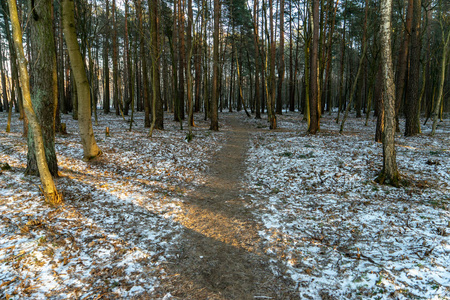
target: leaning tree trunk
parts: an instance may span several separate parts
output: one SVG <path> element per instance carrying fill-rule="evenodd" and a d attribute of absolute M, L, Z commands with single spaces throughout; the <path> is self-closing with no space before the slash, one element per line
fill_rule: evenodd
<path fill-rule="evenodd" d="M 381 14 L 382 18 L 381 27 L 382 50 L 381 52 L 383 71 L 384 103 L 383 107 L 385 116 L 383 139 L 383 169 L 380 175 L 378 176 L 377 181 L 381 183 L 387 183 L 398 187 L 399 181 L 399 175 L 396 162 L 395 139 L 395 132 L 396 128 L 395 119 L 395 89 L 393 68 L 391 52 L 391 26 L 392 0 L 385 0 L 381 2 Z"/>
<path fill-rule="evenodd" d="M 78 101 L 78 120 L 84 153 L 84 159 L 89 160 L 100 155 L 101 151 L 97 145 L 94 136 L 91 118 L 90 89 L 85 70 L 83 59 L 80 52 L 75 29 L 74 20 L 74 0 L 62 0 L 63 14 L 63 27 L 65 39 L 67 45 L 70 61 L 74 76 L 77 89 Z"/>
<path fill-rule="evenodd" d="M 436 130 L 439 112 L 441 108 L 441 103 L 443 100 L 443 95 L 445 79 L 445 72 L 446 68 L 447 56 L 449 51 L 450 37 L 450 29 L 447 33 L 447 37 L 445 39 L 444 28 L 442 25 L 443 21 L 441 21 L 441 25 L 443 45 L 443 51 L 442 49 L 443 55 L 441 61 L 440 79 L 438 89 L 438 93 L 433 110 L 432 117 L 433 121 L 431 135 L 434 135 Z"/>
<path fill-rule="evenodd" d="M 34 111 L 31 100 L 29 78 L 26 59 L 24 53 L 22 39 L 22 32 L 19 21 L 17 10 L 16 1 L 14 0 L 8 0 L 10 12 L 10 17 L 13 30 L 13 37 L 14 43 L 18 57 L 20 78 L 24 102 L 24 108 L 30 127 L 31 131 L 33 131 L 35 153 L 44 195 L 46 201 L 52 204 L 57 204 L 61 202 L 61 195 L 58 193 L 51 174 L 49 170 L 45 156 L 44 142 L 42 137 L 42 133 L 39 121 Z M 48 31 L 52 31 L 50 27 Z"/>
<path fill-rule="evenodd" d="M 33 53 L 34 60 L 31 68 L 33 88 L 31 92 L 32 103 L 39 121 L 42 132 L 47 163 L 50 172 L 53 176 L 57 176 L 58 171 L 57 160 L 55 149 L 55 120 L 58 98 L 58 93 L 56 75 L 56 52 L 53 34 L 53 30 L 48 30 L 53 27 L 51 12 L 52 2 L 49 0 L 43 0 L 36 6 L 30 8 L 34 11 L 31 20 L 31 41 L 32 45 L 31 49 Z M 28 142 L 27 165 L 26 174 L 34 175 L 38 175 L 39 171 L 36 158 L 34 143 L 33 131 L 28 130 Z"/>

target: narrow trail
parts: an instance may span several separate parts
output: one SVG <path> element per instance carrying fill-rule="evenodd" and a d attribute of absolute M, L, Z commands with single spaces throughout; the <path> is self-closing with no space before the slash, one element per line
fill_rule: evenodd
<path fill-rule="evenodd" d="M 228 133 L 227 143 L 223 147 L 215 156 L 209 170 L 206 183 L 186 198 L 182 207 L 184 215 L 177 220 L 186 228 L 183 234 L 181 246 L 176 252 L 175 259 L 168 263 L 167 271 L 169 275 L 167 281 L 162 283 L 167 292 L 178 299 L 298 299 L 298 295 L 294 291 L 294 284 L 284 276 L 283 267 L 270 264 L 269 259 L 263 252 L 258 232 L 260 225 L 246 206 L 247 201 L 243 185 L 246 168 L 244 164 L 248 145 L 249 131 L 239 121 L 236 116 L 228 116 L 231 127 Z"/>

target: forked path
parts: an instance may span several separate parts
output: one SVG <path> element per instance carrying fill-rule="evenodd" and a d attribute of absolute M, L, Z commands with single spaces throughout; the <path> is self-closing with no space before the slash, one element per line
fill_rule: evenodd
<path fill-rule="evenodd" d="M 236 116 L 228 116 L 231 129 L 227 131 L 228 137 L 227 142 L 223 147 L 214 157 L 207 176 L 207 182 L 193 193 L 186 197 L 182 208 L 184 213 L 178 220 L 186 228 L 183 234 L 181 247 L 177 250 L 175 258 L 168 265 L 168 280 L 163 283 L 164 289 L 178 299 L 299 299 L 294 290 L 294 284 L 284 276 L 283 267 L 269 263 L 269 258 L 264 255 L 258 232 L 260 225 L 247 207 L 246 191 L 243 185 L 245 181 L 244 175 L 246 170 L 245 159 L 248 146 L 249 132 L 239 121 Z"/>

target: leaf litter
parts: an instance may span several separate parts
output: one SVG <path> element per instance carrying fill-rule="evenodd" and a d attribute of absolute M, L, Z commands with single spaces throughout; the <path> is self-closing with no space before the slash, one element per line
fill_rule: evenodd
<path fill-rule="evenodd" d="M 439 125 L 436 137 L 425 135 L 412 138 L 396 137 L 397 160 L 403 180 L 401 188 L 378 185 L 373 180 L 381 168 L 382 146 L 373 141 L 375 122 L 364 128 L 361 119 L 348 118 L 345 133 L 340 136 L 338 127 L 331 116 L 323 115 L 320 134 L 314 136 L 306 135 L 306 124 L 300 123 L 298 114 L 287 113 L 279 117 L 280 130 L 268 131 L 266 121 L 245 119 L 250 128 L 258 128 L 252 133 L 247 160 L 245 191 L 252 200 L 250 206 L 256 219 L 261 221 L 260 237 L 263 241 L 265 254 L 270 257 L 274 272 L 280 262 L 285 265 L 289 277 L 296 283 L 299 299 L 335 299 L 352 298 L 375 299 L 445 299 L 450 297 L 450 212 L 450 148 L 448 119 Z M 154 132 L 154 139 L 147 138 L 147 130 L 137 125 L 128 133 L 129 124 L 112 115 L 99 114 L 100 126 L 94 126 L 98 144 L 104 152 L 103 156 L 90 163 L 83 162 L 77 124 L 69 116 L 63 115 L 69 135 L 57 135 L 56 146 L 61 177 L 57 179 L 57 186 L 64 193 L 65 205 L 53 208 L 45 204 L 38 188 L 39 178 L 22 175 L 26 165 L 26 139 L 21 136 L 21 122 L 14 120 L 11 134 L 0 132 L 0 163 L 7 163 L 13 169 L 0 172 L 0 295 L 8 299 L 89 299 L 114 298 L 171 299 L 172 295 L 159 287 L 166 275 L 166 265 L 180 243 L 183 227 L 178 220 L 184 215 L 181 207 L 185 196 L 205 182 L 209 163 L 226 139 L 223 132 L 211 133 L 206 122 L 196 118 L 195 137 L 191 143 L 185 142 L 186 130 L 182 131 L 168 117 L 165 122 L 167 130 Z M 137 114 L 136 122 L 143 125 L 143 114 Z M 105 126 L 110 128 L 111 137 L 104 137 Z M 6 115 L 2 114 L 0 126 L 5 126 Z M 426 134 L 431 128 L 423 126 Z"/>
<path fill-rule="evenodd" d="M 430 127 L 423 126 L 423 135 L 411 138 L 396 135 L 397 162 L 403 180 L 400 188 L 376 184 L 374 180 L 382 167 L 382 145 L 374 141 L 375 121 L 365 128 L 361 119 L 352 118 L 348 120 L 344 134 L 339 134 L 339 128 L 335 121 L 336 114 L 323 116 L 321 123 L 321 132 L 315 136 L 306 134 L 306 123 L 300 123 L 297 114 L 288 113 L 279 117 L 279 126 L 285 130 L 262 130 L 253 134 L 247 161 L 247 182 L 254 212 L 265 225 L 259 236 L 265 240 L 265 252 L 273 257 L 273 263 L 281 261 L 285 264 L 292 279 L 297 282 L 300 299 L 339 299 L 343 298 L 382 299 L 450 299 L 450 140 L 448 136 L 450 125 L 448 119 L 440 123 L 435 137 L 429 137 Z M 265 128 L 265 121 L 249 120 L 247 122 L 260 128 Z"/>
<path fill-rule="evenodd" d="M 156 290 L 165 274 L 164 264 L 171 255 L 170 247 L 175 247 L 183 227 L 173 219 L 178 212 L 183 194 L 201 184 L 211 156 L 220 148 L 224 137 L 222 133 L 210 134 L 207 123 L 199 119 L 194 129 L 195 139 L 188 144 L 185 140 L 186 130 L 178 130 L 178 124 L 165 119 L 166 131 L 154 131 L 153 138 L 147 138 L 148 129 L 136 125 L 129 133 L 129 124 L 112 115 L 99 115 L 100 126 L 94 126 L 97 141 L 104 154 L 93 162 L 84 162 L 76 122 L 66 115 L 61 115 L 67 126 L 68 135 L 57 135 L 56 144 L 60 177 L 56 181 L 58 189 L 63 192 L 65 205 L 57 207 L 51 207 L 45 204 L 39 190 L 39 177 L 23 176 L 26 165 L 26 139 L 21 136 L 21 122 L 14 119 L 11 133 L 0 132 L 0 162 L 7 162 L 13 169 L 0 173 L 0 296 L 9 299 L 85 299 L 145 297 L 163 298 Z M 143 125 L 143 114 L 138 113 L 135 122 Z M 4 128 L 7 115 L 0 117 L 0 126 Z M 110 128 L 110 137 L 105 137 L 104 132 L 106 125 Z"/>

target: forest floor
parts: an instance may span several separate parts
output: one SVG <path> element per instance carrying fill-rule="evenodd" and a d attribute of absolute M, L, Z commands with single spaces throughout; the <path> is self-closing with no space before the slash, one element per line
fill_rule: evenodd
<path fill-rule="evenodd" d="M 363 119 L 349 118 L 343 135 L 334 121 L 335 115 L 323 115 L 319 135 L 308 135 L 298 113 L 287 113 L 277 118 L 280 129 L 269 131 L 266 120 L 247 119 L 243 113 L 220 113 L 221 132 L 211 132 L 200 114 L 196 116 L 195 138 L 189 143 L 185 140 L 187 128 L 183 130 L 167 116 L 164 131 L 155 131 L 152 139 L 147 137 L 148 129 L 143 128 L 143 114 L 138 114 L 132 132 L 128 131 L 129 123 L 114 115 L 99 114 L 99 125 L 94 126 L 97 142 L 105 154 L 91 162 L 83 162 L 76 121 L 66 114 L 61 117 L 67 125 L 68 135 L 57 135 L 56 144 L 60 176 L 55 182 L 64 195 L 64 205 L 55 208 L 44 204 L 38 178 L 23 175 L 26 165 L 26 139 L 22 137 L 22 125 L 14 115 L 11 133 L 5 133 L 6 113 L 0 113 L 0 163 L 8 163 L 12 170 L 0 170 L 0 298 L 13 299 L 345 299 L 450 299 L 450 119 L 440 123 L 435 137 L 428 136 L 429 124 L 422 128 L 424 134 L 412 138 L 396 137 L 397 160 L 403 180 L 400 188 L 379 185 L 373 181 L 382 166 L 382 146 L 374 142 L 375 122 L 372 118 L 366 127 Z M 110 128 L 111 137 L 104 136 L 106 125 Z"/>

